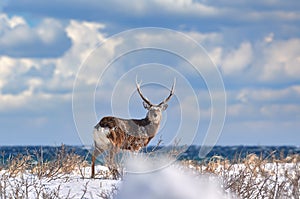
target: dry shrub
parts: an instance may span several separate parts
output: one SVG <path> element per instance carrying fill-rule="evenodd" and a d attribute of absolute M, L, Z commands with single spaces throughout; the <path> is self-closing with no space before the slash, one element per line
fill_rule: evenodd
<path fill-rule="evenodd" d="M 181 163 L 195 172 L 199 174 L 212 174 L 218 176 L 221 180 L 224 191 L 233 193 L 242 198 L 300 198 L 300 155 L 297 154 L 286 156 L 275 157 L 273 152 L 267 157 L 258 156 L 254 154 L 250 154 L 243 158 L 239 158 L 231 161 L 220 156 L 214 156 L 207 160 L 200 162 L 192 160 L 181 161 Z M 47 179 L 48 182 L 52 180 L 64 178 L 67 182 L 71 173 L 76 172 L 81 174 L 82 178 L 86 178 L 85 168 L 90 165 L 84 158 L 72 152 L 66 152 L 64 145 L 56 153 L 52 161 L 44 161 L 41 153 L 36 152 L 35 157 L 31 155 L 18 155 L 11 158 L 4 164 L 4 160 L 0 166 L 0 198 L 6 199 L 13 198 L 60 198 L 61 186 L 54 189 L 50 190 L 40 181 L 35 179 Z M 133 154 L 129 153 L 122 156 L 117 156 L 118 169 L 121 173 L 125 167 L 124 163 L 127 158 Z M 113 177 L 110 171 L 100 170 L 96 174 L 98 177 L 108 179 Z M 117 188 L 111 192 L 106 192 L 100 191 L 97 196 L 105 198 L 110 198 L 116 192 Z M 177 157 L 180 152 L 176 147 L 170 151 L 170 156 Z M 87 192 L 88 184 L 83 187 L 82 198 L 89 196 Z M 147 153 L 149 158 L 155 155 L 154 150 Z M 72 198 L 71 192 L 64 198 Z M 28 176 L 35 176 L 35 178 L 28 178 Z"/>
<path fill-rule="evenodd" d="M 62 145 L 61 149 L 57 151 L 55 156 L 52 161 L 48 161 L 44 162 L 40 157 L 43 156 L 36 153 L 38 160 L 39 160 L 36 165 L 33 165 L 31 169 L 31 173 L 41 178 L 45 177 L 54 180 L 52 179 L 60 178 L 65 175 L 69 174 L 78 169 L 81 171 L 81 168 L 85 168 L 88 164 L 86 160 L 83 159 L 83 157 L 76 154 L 73 152 L 74 151 L 66 153 L 64 145 Z M 83 173 L 81 177 L 84 177 Z"/>
<path fill-rule="evenodd" d="M 66 152 L 64 146 L 62 145 L 61 149 L 57 151 L 53 160 L 49 161 L 44 161 L 41 154 L 37 152 L 35 153 L 35 157 L 31 155 L 22 155 L 20 154 L 14 157 L 10 157 L 4 165 L 4 159 L 0 169 L 0 198 L 7 199 L 13 198 L 17 199 L 30 198 L 60 198 L 61 189 L 59 184 L 56 188 L 50 190 L 43 182 L 49 182 L 53 180 L 60 179 L 69 180 L 69 175 L 73 172 L 82 172 L 82 168 L 84 168 L 89 164 L 82 157 L 78 155 L 73 152 Z M 69 195 L 63 198 L 73 198 Z M 85 173 L 81 173 L 84 178 Z M 86 194 L 83 192 L 83 196 Z"/>
<path fill-rule="evenodd" d="M 23 173 L 28 169 L 30 168 L 32 159 L 30 155 L 24 155 L 26 156 L 19 155 L 18 156 L 14 158 L 9 160 L 8 170 L 7 168 L 9 175 L 10 173 L 9 177 L 16 177 L 18 174 Z"/>
<path fill-rule="evenodd" d="M 188 160 L 189 161 L 182 161 L 183 165 L 192 169 L 201 174 L 206 174 L 208 173 L 219 176 L 223 183 L 223 188 L 227 191 L 234 193 L 241 198 L 300 198 L 300 157 L 298 154 L 285 157 L 277 158 L 271 154 L 270 157 L 264 158 L 250 153 L 246 158 L 230 161 L 219 156 L 215 156 L 206 161 L 200 162 Z"/>

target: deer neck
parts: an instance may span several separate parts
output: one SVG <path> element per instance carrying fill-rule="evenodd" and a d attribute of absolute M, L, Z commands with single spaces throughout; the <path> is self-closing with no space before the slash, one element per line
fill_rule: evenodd
<path fill-rule="evenodd" d="M 146 128 L 148 129 L 148 135 L 151 136 L 155 136 L 157 133 L 159 129 L 160 125 L 160 121 L 152 121 L 146 116 L 143 120 L 148 124 Z"/>

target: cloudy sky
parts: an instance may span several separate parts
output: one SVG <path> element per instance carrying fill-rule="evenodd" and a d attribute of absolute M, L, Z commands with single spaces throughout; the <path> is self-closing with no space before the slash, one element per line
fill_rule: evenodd
<path fill-rule="evenodd" d="M 189 85 L 197 97 L 201 119 L 194 143 L 201 144 L 213 114 L 205 78 L 211 81 L 215 77 L 195 77 L 195 70 L 181 59 L 170 52 L 146 50 L 124 55 L 112 64 L 99 81 L 100 74 L 111 57 L 119 55 L 125 47 L 144 44 L 159 45 L 172 49 L 180 47 L 188 60 L 194 60 L 201 57 L 184 39 L 175 42 L 162 31 L 153 32 L 139 32 L 132 38 L 118 39 L 115 35 L 136 28 L 153 27 L 166 28 L 166 32 L 178 31 L 199 43 L 215 64 L 223 80 L 227 99 L 225 124 L 217 143 L 221 145 L 300 145 L 300 0 L 256 0 L 252 1 L 240 0 L 227 1 L 223 0 L 165 0 L 155 1 L 87 0 L 43 1 L 23 0 L 5 1 L 0 1 L 0 145 L 41 145 L 82 144 L 82 131 L 91 136 L 92 129 L 98 119 L 105 115 L 115 113 L 126 118 L 119 110 L 125 107 L 132 117 L 144 117 L 145 112 L 134 88 L 134 79 L 137 73 L 146 85 L 142 87 L 145 94 L 156 103 L 169 94 L 166 87 L 172 86 L 173 76 L 177 76 L 176 95 L 169 104 L 160 136 L 168 142 L 174 138 L 173 128 L 179 128 L 180 113 L 189 122 L 199 117 L 193 100 L 189 101 L 190 94 L 182 85 Z M 96 119 L 84 121 L 90 113 L 85 101 L 86 93 L 94 88 Z M 84 127 L 76 126 L 73 118 L 72 103 L 73 85 L 77 85 L 75 105 L 79 104 L 76 114 L 81 115 Z M 86 68 L 84 72 L 79 70 L 89 59 L 100 64 L 92 68 Z M 90 56 L 100 45 L 101 51 L 94 54 L 100 56 Z M 143 70 L 135 72 L 136 66 L 146 66 Z M 192 130 L 182 125 L 186 133 Z M 158 85 L 163 78 L 165 87 Z M 145 74 L 148 68 L 155 72 Z M 173 75 L 163 69 L 174 71 Z M 78 82 L 74 83 L 79 71 Z M 116 86 L 119 81 L 124 87 Z M 185 115 L 185 110 L 191 114 Z"/>

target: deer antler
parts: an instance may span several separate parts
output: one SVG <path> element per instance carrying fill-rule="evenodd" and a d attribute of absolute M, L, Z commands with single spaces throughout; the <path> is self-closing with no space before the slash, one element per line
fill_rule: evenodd
<path fill-rule="evenodd" d="M 176 78 L 174 78 L 174 81 L 171 89 L 170 92 L 169 96 L 163 101 L 159 104 L 157 105 L 159 106 L 163 104 L 165 104 L 170 100 L 174 93 L 174 90 L 176 82 Z"/>
<path fill-rule="evenodd" d="M 143 101 L 149 105 L 149 106 L 153 106 L 153 104 L 145 97 L 143 95 L 140 89 L 140 85 L 137 81 L 137 76 L 136 78 L 136 84 L 137 90 L 140 96 L 143 100 Z"/>

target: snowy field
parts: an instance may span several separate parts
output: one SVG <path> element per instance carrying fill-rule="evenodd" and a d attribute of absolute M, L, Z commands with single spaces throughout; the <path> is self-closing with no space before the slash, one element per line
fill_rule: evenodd
<path fill-rule="evenodd" d="M 157 198 L 161 199 L 166 198 L 189 198 L 193 199 L 204 198 L 232 198 L 224 194 L 221 188 L 219 179 L 214 176 L 205 175 L 201 176 L 196 176 L 181 167 L 173 165 L 161 170 L 144 174 L 126 174 L 123 180 L 115 180 L 109 179 L 109 173 L 107 168 L 102 166 L 97 166 L 96 170 L 98 174 L 96 179 L 90 179 L 90 168 L 82 168 L 81 171 L 75 170 L 68 174 L 59 174 L 55 176 L 40 178 L 29 171 L 24 171 L 12 177 L 7 170 L 2 170 L 0 174 L 1 182 L 0 190 L 1 198 L 123 198 L 145 198 L 150 199 Z"/>
<path fill-rule="evenodd" d="M 299 157 L 295 156 L 279 160 L 275 159 L 271 162 L 263 159 L 255 155 L 250 155 L 239 162 L 232 163 L 220 157 L 214 157 L 208 161 L 202 163 L 191 161 L 185 161 L 177 162 L 164 168 L 155 171 L 151 171 L 154 163 L 149 160 L 129 160 L 131 169 L 140 169 L 151 172 L 125 173 L 123 179 L 115 180 L 112 179 L 109 171 L 105 166 L 96 165 L 96 179 L 89 179 L 91 171 L 88 163 L 80 164 L 76 158 L 70 161 L 71 157 L 57 163 L 49 164 L 46 163 L 32 167 L 28 167 L 28 161 L 25 157 L 12 162 L 10 166 L 5 168 L 0 168 L 0 198 L 93 198 L 105 198 L 130 199 L 134 198 L 157 199 L 169 198 L 174 199 L 179 199 L 183 198 L 196 199 L 207 198 L 214 199 L 245 198 L 299 198 L 300 194 L 300 176 Z"/>
<path fill-rule="evenodd" d="M 3 169 L 0 173 L 0 198 L 69 198 L 110 198 L 114 193 L 117 189 L 120 183 L 120 180 L 102 179 L 89 179 L 90 173 L 90 168 L 82 168 L 80 172 L 78 169 L 76 169 L 70 173 L 58 173 L 54 175 L 48 177 L 46 176 L 40 177 L 37 175 L 32 173 L 32 171 L 26 170 L 22 172 L 15 175 L 11 175 L 9 171 Z M 97 166 L 96 169 L 98 173 L 102 173 L 104 174 L 108 172 L 108 168 L 101 166 Z M 99 174 L 98 177 L 101 177 Z"/>

